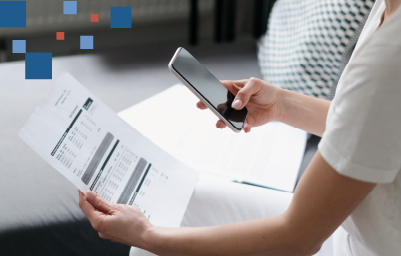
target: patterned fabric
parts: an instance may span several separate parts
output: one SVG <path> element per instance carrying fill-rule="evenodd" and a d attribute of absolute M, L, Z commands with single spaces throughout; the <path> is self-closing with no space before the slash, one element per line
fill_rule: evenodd
<path fill-rule="evenodd" d="M 324 99 L 332 99 L 339 78 L 352 53 L 356 43 L 373 5 L 375 0 L 277 0 L 270 15 L 267 34 L 259 40 L 259 48 L 258 57 L 263 79 L 277 86 Z"/>

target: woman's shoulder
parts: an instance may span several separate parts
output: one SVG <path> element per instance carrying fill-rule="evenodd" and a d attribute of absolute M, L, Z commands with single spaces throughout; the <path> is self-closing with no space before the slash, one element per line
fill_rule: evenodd
<path fill-rule="evenodd" d="M 379 27 L 377 29 L 373 34 L 371 40 L 371 44 L 375 45 L 392 45 L 401 46 L 401 35 L 400 31 L 401 25 L 401 4 L 396 11 L 392 14 L 390 18 L 386 21 Z"/>

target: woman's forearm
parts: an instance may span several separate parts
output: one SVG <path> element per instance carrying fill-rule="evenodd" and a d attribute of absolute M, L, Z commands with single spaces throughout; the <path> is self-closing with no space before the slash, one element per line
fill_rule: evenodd
<path fill-rule="evenodd" d="M 321 136 L 325 130 L 327 114 L 331 103 L 331 101 L 319 99 L 291 91 L 282 89 L 279 94 L 281 106 L 282 115 L 280 121 L 289 125 L 309 132 L 316 135 Z"/>
<path fill-rule="evenodd" d="M 151 242 L 144 248 L 158 255 L 165 256 L 169 256 L 190 255 L 194 256 L 199 255 L 228 255 L 232 256 L 239 255 L 310 255 L 316 252 L 316 248 L 308 248 L 300 237 L 294 237 L 295 233 L 288 232 L 283 215 L 275 217 L 231 224 L 213 227 L 189 228 L 168 228 L 156 227 L 149 232 L 149 236 L 146 240 Z"/>
<path fill-rule="evenodd" d="M 130 243 L 162 256 L 199 255 L 267 255 L 271 256 L 286 255 L 296 256 L 311 255 L 317 253 L 324 242 L 355 209 L 374 188 L 376 184 L 364 182 L 341 175 L 326 162 L 318 151 L 314 157 L 296 188 L 292 202 L 286 212 L 279 216 L 220 226 L 200 228 L 170 228 L 150 227 L 142 239 L 146 244 Z"/>

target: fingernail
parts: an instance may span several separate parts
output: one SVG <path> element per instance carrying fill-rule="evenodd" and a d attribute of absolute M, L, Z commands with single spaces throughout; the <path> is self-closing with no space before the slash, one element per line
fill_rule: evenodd
<path fill-rule="evenodd" d="M 96 198 L 97 194 L 91 191 L 88 191 L 86 194 L 87 198 L 91 201 L 92 201 Z"/>
<path fill-rule="evenodd" d="M 236 109 L 240 108 L 242 104 L 241 100 L 237 100 L 232 103 L 232 108 Z"/>

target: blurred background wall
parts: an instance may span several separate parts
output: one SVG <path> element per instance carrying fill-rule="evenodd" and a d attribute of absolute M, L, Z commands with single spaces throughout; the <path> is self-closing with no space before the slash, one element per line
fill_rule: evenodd
<path fill-rule="evenodd" d="M 23 55 L 11 53 L 12 40 L 21 39 L 27 40 L 27 52 L 53 52 L 53 56 L 59 56 L 104 51 L 120 48 L 142 48 L 157 47 L 163 45 L 198 45 L 249 40 L 255 40 L 266 31 L 267 18 L 274 1 L 270 0 L 82 0 L 78 1 L 78 15 L 63 15 L 63 0 L 36 0 L 27 2 L 27 28 L 8 28 L 0 30 L 0 62 L 19 60 L 23 59 Z M 132 29 L 110 29 L 110 6 L 132 6 Z M 94 50 L 79 50 L 79 35 L 94 35 Z M 56 41 L 56 32 L 65 32 L 65 41 Z M 90 14 L 99 14 L 99 22 L 90 22 Z"/>

